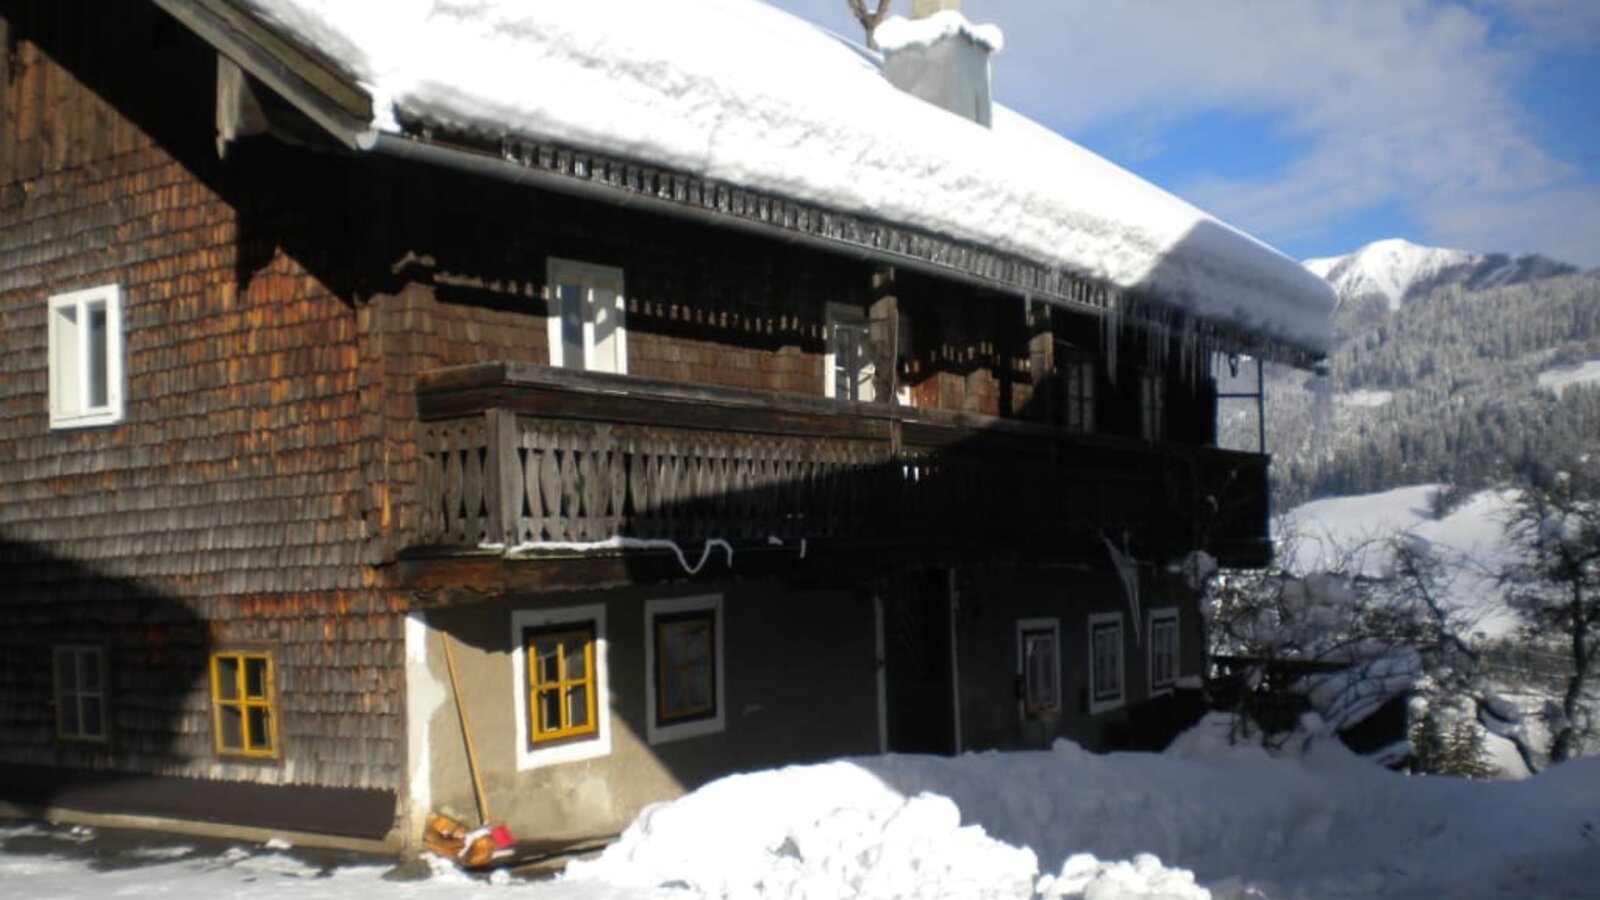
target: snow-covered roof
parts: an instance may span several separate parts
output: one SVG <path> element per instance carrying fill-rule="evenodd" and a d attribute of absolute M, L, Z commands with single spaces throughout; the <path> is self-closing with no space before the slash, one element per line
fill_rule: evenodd
<path fill-rule="evenodd" d="M 1019 114 L 997 106 L 991 131 L 898 91 L 883 78 L 873 57 L 826 32 L 757 0 L 587 0 L 578 4 L 514 0 L 387 0 L 383 4 L 327 0 L 236 0 L 262 21 L 339 65 L 373 97 L 375 132 L 398 134 L 404 121 L 472 135 L 547 140 L 672 168 L 791 199 L 941 234 L 1102 281 L 1136 295 L 1318 354 L 1327 350 L 1333 295 L 1327 284 L 1285 256 Z"/>

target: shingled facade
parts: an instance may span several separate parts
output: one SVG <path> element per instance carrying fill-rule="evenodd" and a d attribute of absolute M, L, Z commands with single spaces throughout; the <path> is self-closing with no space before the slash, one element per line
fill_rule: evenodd
<path fill-rule="evenodd" d="M 1265 457 L 1216 450 L 1210 365 L 1176 337 L 1202 327 L 1165 315 L 1107 323 L 1105 288 L 978 247 L 557 144 L 485 145 L 470 136 L 417 132 L 414 152 L 369 153 L 338 133 L 361 92 L 332 66 L 221 0 L 160 3 L 0 0 L 0 334 L 0 609 L 0 797 L 17 810 L 132 814 L 411 843 L 427 810 L 472 811 L 468 743 L 494 812 L 527 837 L 611 833 L 641 807 L 731 770 L 849 753 L 1041 746 L 1062 735 L 1100 746 L 1157 745 L 1183 718 L 1203 663 L 1194 593 L 1172 568 L 1198 549 L 1238 566 L 1266 559 Z M 1242 331 L 1236 349 L 1268 347 Z"/>

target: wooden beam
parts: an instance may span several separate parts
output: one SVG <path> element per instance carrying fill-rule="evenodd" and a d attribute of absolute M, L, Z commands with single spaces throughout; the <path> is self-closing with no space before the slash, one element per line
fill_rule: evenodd
<path fill-rule="evenodd" d="M 881 403 L 895 404 L 899 383 L 898 377 L 899 307 L 893 267 L 885 266 L 874 270 L 872 277 L 872 297 L 868 311 L 868 329 L 869 351 L 874 367 L 872 382 L 874 398 Z"/>
<path fill-rule="evenodd" d="M 285 39 L 224 0 L 153 0 L 156 4 L 221 53 L 284 98 L 348 148 L 359 149 L 361 137 L 371 129 L 373 110 L 371 97 L 331 63 Z"/>

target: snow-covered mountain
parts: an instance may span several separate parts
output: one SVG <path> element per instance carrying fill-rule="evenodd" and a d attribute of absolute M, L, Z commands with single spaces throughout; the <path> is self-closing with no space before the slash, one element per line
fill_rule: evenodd
<path fill-rule="evenodd" d="M 1422 246 L 1399 238 L 1373 242 L 1345 256 L 1305 260 L 1306 268 L 1330 282 L 1340 297 L 1341 307 L 1379 307 L 1389 312 L 1397 311 L 1407 297 L 1449 284 L 1458 284 L 1471 291 L 1513 285 L 1577 271 L 1576 267 L 1538 255 L 1481 254 L 1463 250 Z"/>

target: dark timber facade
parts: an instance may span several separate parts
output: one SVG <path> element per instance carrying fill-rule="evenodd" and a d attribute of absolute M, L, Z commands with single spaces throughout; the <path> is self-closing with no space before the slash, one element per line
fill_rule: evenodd
<path fill-rule="evenodd" d="M 554 147 L 475 147 L 425 133 L 362 150 L 343 139 L 360 93 L 221 2 L 0 1 L 0 583 L 0 800 L 13 810 L 121 813 L 411 843 L 430 808 L 470 815 L 473 799 L 458 704 L 464 705 L 492 811 L 526 837 L 612 833 L 641 807 L 733 770 L 855 753 L 1039 747 L 1062 735 L 1099 747 L 1158 746 L 1195 704 L 1202 663 L 1199 610 L 1174 566 L 1196 549 L 1238 566 L 1266 560 L 1266 458 L 1214 448 L 1215 386 L 1190 344 L 1267 351 L 1262 341 L 1122 300 L 1123 317 L 1106 328 L 1107 289 L 974 247 Z"/>

